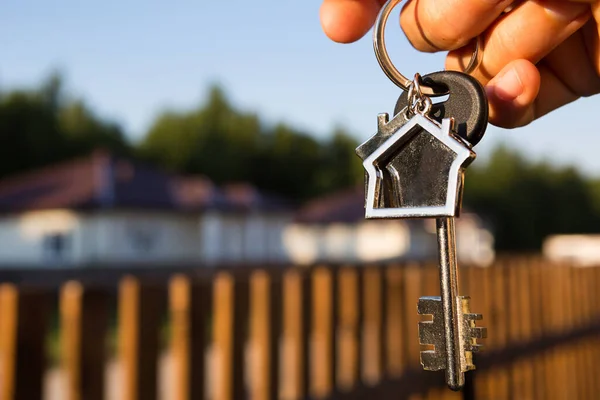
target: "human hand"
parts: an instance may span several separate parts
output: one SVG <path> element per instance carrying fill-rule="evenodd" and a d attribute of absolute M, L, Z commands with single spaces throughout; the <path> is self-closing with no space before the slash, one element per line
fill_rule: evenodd
<path fill-rule="evenodd" d="M 472 74 L 485 86 L 490 106 L 490 123 L 505 128 L 513 128 L 526 125 L 538 118 L 581 97 L 585 97 L 600 93 L 600 3 L 594 0 L 530 0 L 518 3 L 509 13 L 503 13 L 514 0 L 410 0 L 402 9 L 400 21 L 402 29 L 413 46 L 423 52 L 449 51 L 445 67 L 450 70 L 464 70 L 473 53 L 473 39 L 482 34 L 483 42 L 481 64 Z M 323 30 L 330 39 L 342 43 L 351 43 L 365 35 L 372 26 L 385 0 L 323 0 L 320 13 Z"/>

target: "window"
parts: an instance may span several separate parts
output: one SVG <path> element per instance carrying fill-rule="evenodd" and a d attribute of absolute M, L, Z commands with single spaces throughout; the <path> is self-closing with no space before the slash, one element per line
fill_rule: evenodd
<path fill-rule="evenodd" d="M 156 243 L 156 232 L 149 229 L 130 227 L 127 231 L 131 245 L 135 251 L 143 253 L 148 253 L 155 247 Z"/>
<path fill-rule="evenodd" d="M 42 245 L 43 247 L 44 258 L 50 261 L 63 261 L 67 256 L 70 249 L 71 241 L 70 234 L 64 233 L 53 233 L 45 235 Z"/>

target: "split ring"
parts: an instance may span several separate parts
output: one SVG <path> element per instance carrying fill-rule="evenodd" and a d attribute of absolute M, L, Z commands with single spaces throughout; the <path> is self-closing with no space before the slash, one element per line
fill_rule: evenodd
<path fill-rule="evenodd" d="M 412 81 L 403 76 L 392 62 L 386 49 L 384 35 L 385 27 L 389 16 L 393 8 L 403 0 L 388 0 L 381 10 L 376 20 L 374 28 L 373 41 L 375 54 L 380 66 L 385 74 L 392 82 L 405 91 L 409 90 Z M 470 61 L 464 73 L 468 74 L 474 71 L 481 62 L 482 52 L 480 48 L 482 44 L 481 35 L 476 38 L 476 45 Z M 436 92 L 431 88 L 423 85 L 422 90 L 423 94 L 431 97 L 442 96 L 449 93 Z"/>

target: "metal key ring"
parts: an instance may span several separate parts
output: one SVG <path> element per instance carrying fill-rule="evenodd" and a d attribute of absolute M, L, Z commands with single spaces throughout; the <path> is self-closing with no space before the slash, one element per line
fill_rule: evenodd
<path fill-rule="evenodd" d="M 399 72 L 399 71 L 393 64 L 386 49 L 384 36 L 384 32 L 387 21 L 392 9 L 403 0 L 388 0 L 381 10 L 376 20 L 374 30 L 373 39 L 375 54 L 380 66 L 385 74 L 392 82 L 405 91 L 409 90 L 412 82 Z M 481 36 L 476 37 L 476 46 L 467 68 L 463 72 L 467 74 L 471 73 L 480 64 L 482 55 L 480 49 L 482 41 Z M 449 93 L 435 92 L 432 87 L 422 86 L 422 93 L 430 97 L 442 96 Z"/>

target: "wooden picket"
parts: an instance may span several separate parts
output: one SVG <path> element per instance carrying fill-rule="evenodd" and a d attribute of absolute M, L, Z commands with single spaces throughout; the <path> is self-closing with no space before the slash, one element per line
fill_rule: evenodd
<path fill-rule="evenodd" d="M 105 372 L 111 356 L 107 344 L 113 302 L 117 304 L 117 359 L 120 386 L 109 393 L 119 393 L 124 400 L 150 399 L 284 400 L 314 399 L 341 400 L 372 398 L 446 400 L 475 399 L 596 399 L 600 391 L 600 267 L 580 267 L 553 263 L 534 257 L 505 257 L 489 267 L 462 266 L 459 273 L 461 293 L 470 295 L 472 311 L 485 315 L 478 324 L 489 328 L 484 351 L 474 357 L 478 369 L 469 373 L 465 390 L 453 393 L 444 386 L 444 372 L 425 372 L 420 367 L 416 304 L 420 296 L 439 295 L 438 271 L 435 264 L 294 267 L 275 269 L 217 269 L 209 273 L 177 272 L 168 279 L 148 279 L 130 274 L 111 285 L 91 285 L 71 280 L 58 287 L 0 284 L 0 400 L 41 399 L 47 366 L 46 339 L 54 307 L 58 306 L 60 339 L 59 359 L 61 400 L 106 399 L 108 379 Z M 167 380 L 161 379 L 163 361 L 168 359 Z"/>
<path fill-rule="evenodd" d="M 44 342 L 48 321 L 50 306 L 54 297 L 52 293 L 46 293 L 19 288 L 11 284 L 0 285 L 0 399 L 4 400 L 21 399 L 40 399 L 42 395 L 43 375 L 46 365 Z"/>
<path fill-rule="evenodd" d="M 63 287 L 60 295 L 61 335 L 61 345 L 62 367 L 65 375 L 66 393 L 65 400 L 104 400 L 104 380 L 106 353 L 106 334 L 108 319 L 108 296 L 106 291 L 85 288 L 77 282 L 68 282 Z"/>
<path fill-rule="evenodd" d="M 206 282 L 192 282 L 187 276 L 177 275 L 170 280 L 169 295 L 169 305 L 171 317 L 171 335 L 170 346 L 173 363 L 173 400 L 189 400 L 203 398 L 206 391 L 206 380 L 205 355 L 208 347 L 209 337 L 206 327 L 210 315 L 212 287 Z"/>
<path fill-rule="evenodd" d="M 119 355 L 123 373 L 123 400 L 157 399 L 158 386 L 157 371 L 157 361 L 159 353 L 159 339 L 161 318 L 166 301 L 166 291 L 161 287 L 142 283 L 136 278 L 129 276 L 121 281 L 119 289 Z"/>

